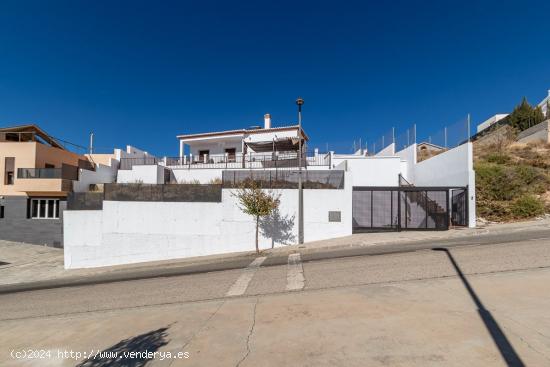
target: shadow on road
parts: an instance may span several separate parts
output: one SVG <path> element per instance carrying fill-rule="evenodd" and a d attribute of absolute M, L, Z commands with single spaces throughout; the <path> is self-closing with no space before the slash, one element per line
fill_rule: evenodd
<path fill-rule="evenodd" d="M 127 339 L 123 340 L 116 344 L 98 353 L 96 358 L 90 358 L 78 364 L 77 367 L 102 367 L 113 366 L 136 367 L 144 367 L 152 358 L 147 353 L 153 353 L 170 342 L 166 340 L 168 327 L 165 327 Z M 131 357 L 128 353 L 138 353 Z"/>
<path fill-rule="evenodd" d="M 519 367 L 525 366 L 521 359 L 512 346 L 496 321 L 491 314 L 489 310 L 486 309 L 458 265 L 450 251 L 446 248 L 432 248 L 433 251 L 438 251 L 445 252 L 450 261 L 478 309 L 479 314 L 497 347 L 500 353 L 506 362 L 508 366 Z"/>

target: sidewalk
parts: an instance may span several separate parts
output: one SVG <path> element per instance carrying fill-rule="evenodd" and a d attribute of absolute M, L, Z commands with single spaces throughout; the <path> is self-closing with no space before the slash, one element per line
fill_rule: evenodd
<path fill-rule="evenodd" d="M 220 269 L 242 268 L 247 266 L 256 255 L 253 251 L 191 258 L 123 265 L 89 269 L 65 270 L 63 266 L 63 249 L 17 243 L 0 240 L 0 293 L 26 289 L 36 289 L 60 286 L 90 284 L 94 283 L 183 274 L 204 271 L 214 271 Z M 335 249 L 356 248 L 388 244 L 410 243 L 441 239 L 463 238 L 477 235 L 511 233 L 527 230 L 546 229 L 550 228 L 550 218 L 540 220 L 503 224 L 491 224 L 484 227 L 473 229 L 464 228 L 445 231 L 427 231 L 364 233 L 335 239 L 312 242 L 301 245 L 295 245 L 266 250 L 262 253 L 268 256 L 285 256 L 291 253 L 298 252 L 305 254 L 322 252 Z"/>

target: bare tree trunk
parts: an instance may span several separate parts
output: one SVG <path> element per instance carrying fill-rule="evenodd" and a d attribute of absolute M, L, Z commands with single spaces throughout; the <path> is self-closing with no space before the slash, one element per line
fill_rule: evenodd
<path fill-rule="evenodd" d="M 258 245 L 259 240 L 258 236 L 259 224 L 259 216 L 256 216 L 256 234 L 255 239 L 256 253 L 260 254 L 259 253 L 259 243 Z"/>

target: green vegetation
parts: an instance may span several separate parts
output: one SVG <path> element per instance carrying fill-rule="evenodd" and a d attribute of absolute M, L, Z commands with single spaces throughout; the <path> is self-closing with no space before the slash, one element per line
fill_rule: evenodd
<path fill-rule="evenodd" d="M 525 144 L 513 143 L 513 139 L 505 140 L 493 139 L 491 144 L 485 145 L 477 143 L 474 147 L 475 157 L 477 212 L 480 217 L 494 221 L 509 221 L 509 220 L 530 218 L 544 214 L 550 207 L 545 200 L 550 192 L 550 146 L 546 144 Z"/>
<path fill-rule="evenodd" d="M 255 237 L 255 242 L 256 252 L 259 253 L 258 237 L 260 218 L 268 216 L 278 208 L 280 201 L 278 196 L 269 191 L 264 191 L 258 183 L 253 181 L 248 184 L 241 187 L 232 195 L 237 198 L 239 203 L 239 207 L 243 213 L 250 215 L 255 219 L 256 228 Z"/>
<path fill-rule="evenodd" d="M 512 212 L 516 218 L 528 218 L 544 214 L 545 209 L 543 204 L 538 198 L 533 195 L 529 194 L 525 194 L 520 197 L 516 199 L 512 206 Z"/>
<path fill-rule="evenodd" d="M 508 124 L 519 131 L 522 131 L 545 120 L 545 117 L 540 107 L 534 107 L 530 105 L 525 97 L 524 97 L 521 103 L 517 106 L 515 108 L 511 114 L 504 119 Z"/>

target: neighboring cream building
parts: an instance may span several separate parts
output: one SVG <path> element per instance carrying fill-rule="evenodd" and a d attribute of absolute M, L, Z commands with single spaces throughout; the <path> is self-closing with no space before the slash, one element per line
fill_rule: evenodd
<path fill-rule="evenodd" d="M 0 239 L 55 246 L 62 246 L 62 224 L 63 212 L 66 208 L 68 195 L 74 191 L 88 191 L 90 186 L 98 183 L 115 182 L 118 163 L 109 155 L 96 156 L 108 165 L 94 162 L 95 155 L 81 155 L 67 150 L 62 144 L 35 125 L 23 125 L 11 127 L 0 128 Z"/>

